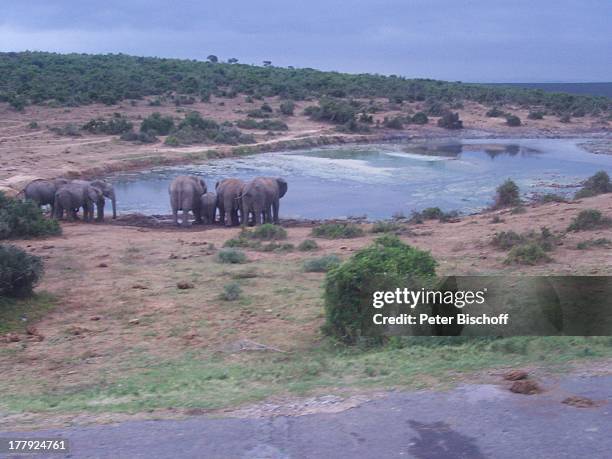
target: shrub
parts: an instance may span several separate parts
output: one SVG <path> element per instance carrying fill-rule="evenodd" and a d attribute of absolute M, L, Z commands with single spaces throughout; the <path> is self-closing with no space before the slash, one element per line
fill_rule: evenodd
<path fill-rule="evenodd" d="M 423 125 L 428 123 L 429 121 L 428 116 L 423 112 L 416 112 L 412 117 L 410 121 L 414 124 L 416 124 Z"/>
<path fill-rule="evenodd" d="M 390 129 L 403 129 L 403 121 L 401 117 L 400 116 L 396 116 L 391 118 L 385 117 L 383 121 L 383 126 Z"/>
<path fill-rule="evenodd" d="M 32 121 L 28 124 L 28 128 L 31 129 L 37 129 L 39 126 L 37 122 L 36 121 Z"/>
<path fill-rule="evenodd" d="M 153 134 L 149 132 L 143 131 L 137 133 L 133 131 L 129 131 L 122 134 L 119 138 L 124 141 L 128 141 L 144 143 L 154 143 L 158 141 L 158 138 L 153 135 Z"/>
<path fill-rule="evenodd" d="M 443 128 L 450 129 L 463 129 L 463 122 L 459 118 L 458 113 L 446 112 L 438 121 L 438 126 Z"/>
<path fill-rule="evenodd" d="M 486 112 L 486 116 L 496 118 L 501 117 L 505 115 L 505 112 L 496 107 L 494 107 Z"/>
<path fill-rule="evenodd" d="M 596 239 L 593 239 L 579 242 L 576 247 L 576 248 L 580 250 L 584 250 L 595 247 L 608 247 L 612 246 L 612 241 L 606 238 L 600 238 Z"/>
<path fill-rule="evenodd" d="M 571 122 L 571 116 L 566 114 L 564 115 L 562 115 L 559 119 L 560 122 L 566 124 Z"/>
<path fill-rule="evenodd" d="M 574 219 L 567 229 L 569 231 L 574 231 L 591 230 L 610 226 L 612 222 L 610 219 L 603 216 L 600 211 L 593 209 L 587 209 L 580 212 Z"/>
<path fill-rule="evenodd" d="M 542 227 L 539 233 L 532 231 L 523 234 L 519 234 L 511 230 L 496 233 L 491 242 L 492 245 L 500 249 L 505 250 L 510 249 L 519 245 L 523 245 L 527 243 L 533 243 L 538 245 L 545 251 L 552 251 L 557 242 L 557 238 L 553 234 L 547 227 Z"/>
<path fill-rule="evenodd" d="M 533 120 L 540 120 L 544 118 L 544 112 L 540 111 L 530 111 L 528 115 L 528 119 Z"/>
<path fill-rule="evenodd" d="M 72 123 L 69 123 L 61 126 L 57 126 L 49 128 L 50 131 L 61 136 L 78 137 L 82 135 L 78 126 Z"/>
<path fill-rule="evenodd" d="M 395 232 L 401 230 L 401 225 L 396 222 L 378 221 L 373 224 L 370 230 L 371 233 L 380 233 Z"/>
<path fill-rule="evenodd" d="M 612 186 L 609 175 L 603 170 L 598 172 L 586 180 L 583 185 L 581 189 L 575 195 L 576 199 L 593 196 L 610 192 L 612 192 Z"/>
<path fill-rule="evenodd" d="M 235 301 L 239 299 L 241 295 L 242 291 L 240 285 L 236 282 L 232 282 L 224 285 L 222 294 L 221 295 L 222 299 L 226 301 Z"/>
<path fill-rule="evenodd" d="M 326 272 L 335 266 L 339 265 L 341 261 L 337 255 L 332 254 L 313 259 L 305 260 L 303 264 L 303 268 L 305 272 Z"/>
<path fill-rule="evenodd" d="M 421 212 L 413 212 L 410 220 L 414 223 L 422 223 L 426 220 L 430 220 L 437 219 L 441 222 L 446 222 L 459 216 L 459 212 L 455 211 L 444 212 L 438 207 L 431 207 L 423 209 Z"/>
<path fill-rule="evenodd" d="M 255 109 L 247 112 L 247 116 L 253 118 L 270 118 L 271 114 L 268 112 L 264 111 L 261 109 Z"/>
<path fill-rule="evenodd" d="M 318 249 L 319 247 L 315 240 L 309 239 L 307 239 L 303 241 L 298 245 L 298 250 L 303 251 L 313 251 Z"/>
<path fill-rule="evenodd" d="M 40 208 L 34 203 L 30 201 L 24 201 L 8 198 L 0 191 L 0 239 L 14 238 L 21 237 L 25 238 L 61 234 L 61 228 L 58 222 L 52 219 L 45 219 Z"/>
<path fill-rule="evenodd" d="M 504 231 L 496 233 L 493 238 L 491 244 L 497 248 L 505 250 L 510 249 L 515 246 L 524 242 L 525 238 L 514 231 L 510 230 L 511 231 Z"/>
<path fill-rule="evenodd" d="M 364 232 L 362 228 L 352 223 L 325 223 L 312 229 L 312 236 L 330 239 L 353 238 L 359 237 L 364 235 Z"/>
<path fill-rule="evenodd" d="M 82 129 L 94 134 L 101 134 L 118 135 L 133 130 L 133 124 L 118 113 L 116 113 L 108 120 L 101 118 L 92 119 L 83 126 Z"/>
<path fill-rule="evenodd" d="M 154 135 L 168 135 L 174 127 L 174 119 L 170 116 L 163 116 L 158 112 L 156 112 L 151 115 L 145 118 L 142 122 L 140 128 L 140 132 L 146 132 L 150 133 Z"/>
<path fill-rule="evenodd" d="M 218 252 L 217 258 L 220 263 L 237 264 L 246 263 L 247 259 L 246 255 L 242 251 L 231 248 L 223 249 Z"/>
<path fill-rule="evenodd" d="M 260 245 L 259 250 L 263 252 L 274 252 L 279 253 L 290 252 L 294 250 L 295 246 L 290 243 L 284 243 L 280 244 L 273 241 L 264 245 Z"/>
<path fill-rule="evenodd" d="M 354 121 L 360 107 L 344 100 L 324 98 L 319 101 L 319 105 L 307 107 L 304 113 L 312 119 L 322 121 L 327 121 L 338 124 L 343 124 Z"/>
<path fill-rule="evenodd" d="M 564 197 L 560 195 L 553 193 L 546 193 L 539 197 L 539 202 L 543 203 L 558 202 L 564 202 L 566 201 Z"/>
<path fill-rule="evenodd" d="M 519 126 L 522 124 L 520 119 L 518 116 L 509 114 L 511 115 L 509 115 L 506 116 L 506 125 L 514 127 Z"/>
<path fill-rule="evenodd" d="M 519 189 L 515 182 L 510 179 L 508 179 L 496 189 L 496 193 L 495 202 L 493 208 L 496 209 L 507 207 L 517 206 L 521 204 Z"/>
<path fill-rule="evenodd" d="M 165 139 L 164 144 L 169 146 L 176 147 L 180 145 L 180 144 L 177 138 L 173 135 L 170 135 Z"/>
<path fill-rule="evenodd" d="M 43 263 L 40 257 L 29 254 L 20 248 L 12 245 L 0 245 L 0 296 L 26 296 L 32 293 L 33 288 L 42 276 L 43 272 Z"/>
<path fill-rule="evenodd" d="M 294 113 L 295 105 L 293 101 L 288 100 L 286 101 L 281 102 L 280 107 L 280 111 L 283 115 L 290 116 L 294 115 Z"/>
<path fill-rule="evenodd" d="M 539 263 L 551 261 L 551 258 L 547 255 L 542 247 L 537 242 L 531 242 L 524 244 L 518 245 L 512 248 L 504 261 L 505 264 L 518 264 L 535 265 Z"/>
<path fill-rule="evenodd" d="M 279 120 L 265 119 L 261 121 L 257 121 L 251 118 L 240 120 L 236 121 L 236 125 L 240 128 L 247 129 L 254 129 L 276 131 L 284 131 L 288 130 L 287 124 Z"/>
<path fill-rule="evenodd" d="M 371 304 L 374 291 L 394 290 L 399 287 L 418 288 L 423 286 L 435 276 L 436 262 L 429 253 L 412 247 L 402 242 L 395 236 L 384 236 L 379 238 L 371 245 L 359 251 L 348 260 L 327 272 L 324 288 L 326 322 L 323 328 L 324 332 L 352 344 L 359 339 L 363 326 L 367 326 L 371 319 L 372 308 Z"/>
<path fill-rule="evenodd" d="M 268 223 L 258 226 L 253 230 L 246 230 L 240 235 L 246 235 L 244 236 L 251 239 L 266 240 L 268 241 L 273 240 L 282 240 L 287 238 L 287 233 L 285 229 L 280 226 Z"/>

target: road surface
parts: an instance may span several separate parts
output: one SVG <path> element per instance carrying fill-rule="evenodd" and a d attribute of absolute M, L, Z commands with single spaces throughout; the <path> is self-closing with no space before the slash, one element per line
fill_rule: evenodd
<path fill-rule="evenodd" d="M 511 393 L 504 387 L 493 385 L 463 385 L 448 391 L 390 392 L 385 396 L 339 413 L 257 418 L 218 418 L 199 416 L 183 420 L 133 421 L 112 425 L 102 425 L 17 433 L 0 433 L 0 438 L 19 435 L 33 438 L 62 437 L 69 439 L 71 447 L 70 454 L 36 455 L 31 457 L 107 458 L 111 459 L 162 458 L 269 458 L 273 459 L 316 458 L 406 458 L 429 459 L 464 458 L 474 459 L 491 458 L 612 458 L 612 375 L 606 376 L 574 376 L 544 381 L 545 393 L 530 396 Z M 568 395 L 579 395 L 598 401 L 596 407 L 580 408 L 560 403 Z"/>

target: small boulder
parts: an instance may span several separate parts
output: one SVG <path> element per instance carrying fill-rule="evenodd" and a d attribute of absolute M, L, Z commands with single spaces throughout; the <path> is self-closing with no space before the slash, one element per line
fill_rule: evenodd
<path fill-rule="evenodd" d="M 562 403 L 579 408 L 587 408 L 591 407 L 596 406 L 596 402 L 588 398 L 580 396 L 570 396 L 563 400 Z"/>
<path fill-rule="evenodd" d="M 177 288 L 182 290 L 185 289 L 191 289 L 195 287 L 195 286 L 193 283 L 185 281 L 181 281 L 176 284 Z"/>
<path fill-rule="evenodd" d="M 526 371 L 522 370 L 512 370 L 504 374 L 504 379 L 510 381 L 514 381 L 523 380 L 527 378 L 528 377 L 528 373 Z"/>
<path fill-rule="evenodd" d="M 541 387 L 534 381 L 525 379 L 523 380 L 518 380 L 514 382 L 510 388 L 510 391 L 515 393 L 527 395 L 531 395 L 540 393 L 542 391 Z"/>

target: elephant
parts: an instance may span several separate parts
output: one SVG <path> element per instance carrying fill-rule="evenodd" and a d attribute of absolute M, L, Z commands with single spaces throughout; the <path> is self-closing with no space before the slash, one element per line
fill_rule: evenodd
<path fill-rule="evenodd" d="M 241 179 L 229 178 L 217 182 L 215 187 L 217 194 L 217 207 L 219 208 L 220 222 L 226 226 L 233 226 L 241 224 L 237 213 L 240 211 L 240 218 L 245 219 L 241 209 L 241 202 L 240 197 L 242 189 L 245 184 Z"/>
<path fill-rule="evenodd" d="M 279 220 L 278 216 L 279 212 L 279 201 L 286 193 L 288 189 L 287 183 L 283 178 L 263 177 L 257 177 L 244 186 L 241 193 L 241 207 L 244 213 L 243 225 L 247 224 L 249 219 L 249 215 L 253 214 L 255 226 L 262 223 L 271 223 L 278 224 Z"/>
<path fill-rule="evenodd" d="M 86 181 L 82 180 L 74 180 L 70 183 L 77 183 L 83 185 L 90 185 L 95 187 L 102 191 L 104 197 L 110 199 L 111 201 L 113 213 L 113 219 L 116 219 L 116 200 L 115 191 L 113 185 L 103 180 Z M 97 220 L 101 222 L 104 218 L 104 205 L 100 206 L 97 206 Z"/>
<path fill-rule="evenodd" d="M 201 209 L 202 205 L 201 198 L 207 191 L 207 187 L 204 181 L 198 177 L 194 176 L 178 176 L 173 180 L 169 186 L 169 191 L 170 199 L 174 221 L 178 226 L 178 211 L 183 210 L 183 216 L 181 224 L 184 226 L 188 225 L 188 212 L 192 211 L 194 215 L 196 223 L 202 223 Z"/>
<path fill-rule="evenodd" d="M 89 221 L 93 220 L 94 204 L 99 208 L 104 206 L 104 196 L 101 190 L 98 188 L 86 183 L 69 183 L 61 186 L 55 194 L 54 206 L 55 212 L 55 217 L 59 219 L 63 218 L 64 211 L 66 211 L 70 220 L 75 220 L 77 217 L 77 212 L 79 208 L 83 207 L 83 221 Z"/>
<path fill-rule="evenodd" d="M 60 187 L 69 183 L 69 180 L 59 178 L 57 179 L 38 179 L 31 182 L 24 188 L 23 193 L 24 199 L 34 201 L 39 207 L 43 205 L 50 205 L 51 209 L 51 216 L 55 215 L 54 208 L 55 194 Z"/>
<path fill-rule="evenodd" d="M 211 192 L 207 192 L 201 196 L 201 213 L 204 224 L 214 224 L 215 220 L 217 203 L 217 197 L 215 193 Z"/>

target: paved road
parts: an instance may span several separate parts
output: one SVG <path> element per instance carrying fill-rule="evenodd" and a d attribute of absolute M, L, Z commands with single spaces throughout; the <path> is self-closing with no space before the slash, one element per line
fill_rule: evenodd
<path fill-rule="evenodd" d="M 423 391 L 411 392 L 392 392 L 387 396 L 339 413 L 253 419 L 194 417 L 187 420 L 135 421 L 115 425 L 93 426 L 32 432 L 23 435 L 39 437 L 61 436 L 70 439 L 72 450 L 70 455 L 50 455 L 45 457 L 100 458 L 224 458 L 270 458 L 274 459 L 315 458 L 406 458 L 429 459 L 464 458 L 468 459 L 529 457 L 538 458 L 612 458 L 612 376 L 573 377 L 545 382 L 546 393 L 532 396 L 518 395 L 494 385 L 465 385 L 446 392 Z M 559 403 L 569 395 L 579 395 L 604 402 L 593 408 L 578 408 Z M 0 432 L 0 438 L 9 435 Z"/>

